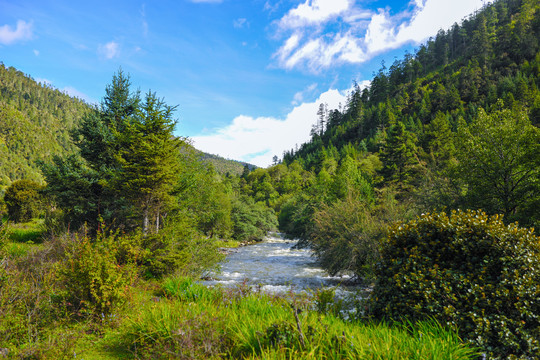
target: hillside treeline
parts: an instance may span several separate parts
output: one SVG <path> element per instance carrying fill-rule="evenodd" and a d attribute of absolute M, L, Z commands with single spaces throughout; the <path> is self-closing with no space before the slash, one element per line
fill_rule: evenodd
<path fill-rule="evenodd" d="M 501 0 L 488 5 L 450 29 L 441 31 L 415 52 L 395 61 L 389 68 L 383 65 L 367 88 L 355 87 L 342 111 L 320 106 L 310 141 L 284 153 L 282 163 L 266 170 L 257 169 L 247 177 L 247 191 L 276 210 L 282 230 L 314 248 L 319 257 L 331 272 L 349 269 L 361 275 L 377 257 L 373 251 L 388 222 L 407 219 L 423 212 L 457 209 L 481 209 L 489 214 L 503 214 L 507 223 L 517 221 L 524 226 L 540 226 L 540 132 L 540 51 L 540 5 L 535 1 Z"/>
<path fill-rule="evenodd" d="M 27 179 L 42 182 L 43 178 L 36 163 L 37 160 L 49 160 L 52 156 L 73 153 L 74 147 L 68 132 L 77 125 L 79 120 L 91 108 L 84 101 L 70 96 L 44 83 L 38 83 L 33 79 L 12 67 L 7 67 L 0 62 L 0 191 L 17 179 Z"/>

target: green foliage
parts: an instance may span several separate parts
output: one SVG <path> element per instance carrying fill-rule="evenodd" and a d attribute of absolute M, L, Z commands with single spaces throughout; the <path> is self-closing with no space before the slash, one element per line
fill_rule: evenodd
<path fill-rule="evenodd" d="M 53 157 L 52 163 L 42 163 L 41 167 L 43 174 L 47 180 L 47 185 L 43 191 L 48 198 L 60 208 L 54 213 L 48 213 L 48 218 L 52 216 L 54 218 L 52 222 L 63 222 L 67 228 L 77 229 L 86 224 L 93 229 L 97 229 L 99 221 L 99 214 L 102 207 L 103 190 L 98 173 L 90 168 L 77 156 L 72 155 L 65 158 L 57 156 Z M 61 227 L 58 223 L 53 228 Z M 102 210 L 106 213 L 106 208 Z"/>
<path fill-rule="evenodd" d="M 231 219 L 233 223 L 233 231 L 232 238 L 241 241 L 261 241 L 266 235 L 268 231 L 277 229 L 277 224 L 276 217 L 272 209 L 270 209 L 261 204 L 254 202 L 251 198 L 243 197 L 233 202 L 231 213 Z"/>
<path fill-rule="evenodd" d="M 66 250 L 65 259 L 56 265 L 57 286 L 60 290 L 57 296 L 71 313 L 78 315 L 89 315 L 95 317 L 109 316 L 117 307 L 125 302 L 129 294 L 129 288 L 134 280 L 134 272 L 131 264 L 118 264 L 116 258 L 117 248 L 113 237 L 99 232 L 97 238 L 93 241 L 87 236 L 75 237 L 70 241 L 69 246 Z"/>
<path fill-rule="evenodd" d="M 42 208 L 42 200 L 39 192 L 43 187 L 39 184 L 30 180 L 17 180 L 10 185 L 7 189 L 4 198 L 7 208 L 9 218 L 15 222 L 25 222 L 37 216 Z"/>
<path fill-rule="evenodd" d="M 159 220 L 162 211 L 166 212 L 173 200 L 172 194 L 179 169 L 179 149 L 182 143 L 180 139 L 171 136 L 176 123 L 172 118 L 174 107 L 168 106 L 152 92 L 148 92 L 140 108 L 135 108 L 134 116 L 112 128 L 112 132 L 115 140 L 112 144 L 120 147 L 115 157 L 119 170 L 113 173 L 110 186 L 118 199 L 125 196 L 133 205 L 133 210 L 130 216 L 138 216 L 141 220 L 140 225 L 144 234 L 149 232 L 150 218 L 154 218 L 155 231 L 159 231 Z"/>
<path fill-rule="evenodd" d="M 370 205 L 360 199 L 349 197 L 343 200 L 339 200 L 331 205 L 323 205 L 313 214 L 314 225 L 309 237 L 310 244 L 318 258 L 323 268 L 333 275 L 341 271 L 348 271 L 360 276 L 369 276 L 372 271 L 372 267 L 378 259 L 379 238 L 382 234 L 385 224 L 380 222 L 372 215 Z"/>
<path fill-rule="evenodd" d="M 435 318 L 441 323 L 457 328 L 462 338 L 474 344 L 490 354 L 490 358 L 536 358 L 540 356 L 540 302 L 540 239 L 531 229 L 519 228 L 517 224 L 505 225 L 500 216 L 489 216 L 479 211 L 457 211 L 448 216 L 444 213 L 426 214 L 411 222 L 393 226 L 381 251 L 382 260 L 377 269 L 377 281 L 370 299 L 370 314 L 378 318 L 395 319 L 407 318 L 413 320 Z"/>
<path fill-rule="evenodd" d="M 209 288 L 201 284 L 195 282 L 192 278 L 186 277 L 173 277 L 171 278 L 166 278 L 163 283 L 163 291 L 166 296 L 173 297 L 181 301 L 188 302 L 193 302 L 202 301 L 206 302 L 217 303 L 221 301 L 223 297 L 223 293 L 219 289 Z"/>
<path fill-rule="evenodd" d="M 467 204 L 472 208 L 481 208 L 491 214 L 501 213 L 511 220 L 520 220 L 522 224 L 534 225 L 533 219 L 540 219 L 540 184 L 538 180 L 540 176 L 540 129 L 532 125 L 524 111 L 504 109 L 496 110 L 489 114 L 480 108 L 478 115 L 470 125 L 461 124 L 458 134 L 458 154 L 459 165 L 457 171 L 458 176 L 467 186 Z M 497 103 L 502 108 L 502 102 Z"/>
<path fill-rule="evenodd" d="M 158 233 L 144 235 L 142 232 L 121 236 L 115 239 L 118 249 L 116 256 L 119 264 L 136 264 L 140 275 L 146 278 L 159 278 L 174 273 L 182 274 L 186 276 L 202 276 L 207 272 L 213 270 L 224 257 L 217 251 L 218 245 L 216 239 L 209 239 L 198 233 L 194 225 L 189 217 L 183 217 L 178 215 L 168 219 L 162 230 Z"/>
<path fill-rule="evenodd" d="M 390 127 L 385 144 L 381 152 L 381 159 L 383 166 L 381 172 L 388 184 L 396 183 L 400 186 L 407 188 L 416 176 L 415 172 L 418 172 L 419 163 L 416 144 L 417 140 L 415 135 L 405 129 L 405 125 L 400 121 Z"/>
<path fill-rule="evenodd" d="M 259 293 L 243 295 L 241 290 L 233 291 L 206 288 L 195 284 L 188 280 L 173 280 L 165 283 L 170 292 L 174 294 L 172 298 L 161 298 L 157 301 L 145 303 L 139 315 L 132 314 L 127 325 L 118 337 L 124 349 L 134 352 L 136 356 L 146 358 L 217 358 L 298 359 L 376 359 L 384 358 L 401 359 L 419 358 L 426 359 L 472 359 L 477 355 L 475 351 L 462 345 L 455 334 L 434 323 L 421 323 L 413 325 L 390 326 L 383 324 L 347 322 L 331 314 L 310 310 L 308 304 L 299 299 L 287 300 Z M 293 313 L 295 307 L 298 311 L 296 319 Z"/>
<path fill-rule="evenodd" d="M 9 226 L 9 230 L 7 233 L 8 238 L 11 242 L 22 243 L 41 243 L 43 240 L 44 231 L 43 220 L 41 219 L 33 219 L 32 221 L 24 223 L 20 223 L 16 224 L 10 223 Z"/>

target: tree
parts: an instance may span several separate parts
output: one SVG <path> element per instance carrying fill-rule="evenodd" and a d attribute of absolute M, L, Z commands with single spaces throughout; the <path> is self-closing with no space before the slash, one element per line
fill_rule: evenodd
<path fill-rule="evenodd" d="M 182 140 L 173 136 L 173 131 L 176 124 L 172 117 L 175 107 L 166 105 L 162 99 L 157 98 L 155 93 L 148 92 L 143 103 L 134 115 L 122 124 L 123 132 L 113 128 L 112 132 L 117 140 L 119 151 L 115 157 L 120 167 L 114 174 L 111 183 L 111 188 L 115 190 L 118 197 L 125 196 L 134 207 L 135 212 L 142 218 L 141 224 L 144 235 L 148 232 L 150 217 L 154 219 L 156 233 L 159 228 L 159 222 L 161 214 L 171 205 L 175 180 L 179 170 L 179 149 L 183 144 Z"/>
<path fill-rule="evenodd" d="M 471 208 L 481 208 L 490 213 L 503 213 L 509 220 L 518 219 L 529 224 L 534 218 L 539 219 L 538 209 L 540 208 L 540 130 L 531 124 L 524 110 L 497 110 L 489 114 L 481 108 L 476 119 L 468 126 L 462 123 L 458 131 L 457 154 L 459 162 L 459 168 L 458 175 L 468 187 L 467 197 Z M 501 101 L 498 106 L 503 107 Z M 537 211 L 532 215 L 530 211 Z"/>
<path fill-rule="evenodd" d="M 383 163 L 383 168 L 381 172 L 384 178 L 387 183 L 397 183 L 401 186 L 407 187 L 414 176 L 419 164 L 417 155 L 416 136 L 405 129 L 405 125 L 400 121 L 390 127 L 386 141 L 380 156 Z"/>

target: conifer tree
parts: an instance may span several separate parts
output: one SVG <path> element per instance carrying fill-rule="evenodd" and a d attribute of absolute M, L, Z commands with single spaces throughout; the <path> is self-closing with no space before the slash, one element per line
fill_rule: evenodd
<path fill-rule="evenodd" d="M 416 136 L 405 129 L 405 126 L 400 120 L 389 128 L 386 141 L 380 156 L 383 163 L 383 168 L 381 172 L 384 178 L 387 183 L 396 183 L 406 188 L 414 176 L 419 164 L 417 155 Z"/>
<path fill-rule="evenodd" d="M 113 176 L 111 187 L 116 191 L 117 196 L 125 196 L 133 206 L 136 216 L 140 216 L 142 228 L 144 234 L 149 232 L 150 217 L 154 219 L 155 228 L 157 233 L 160 225 L 160 216 L 171 206 L 175 180 L 179 172 L 178 150 L 182 144 L 181 140 L 173 136 L 173 131 L 176 123 L 172 117 L 175 107 L 167 105 L 152 92 L 148 92 L 143 102 L 131 120 L 123 124 L 124 131 L 113 130 L 113 134 L 118 140 L 119 151 L 115 158 L 121 168 Z"/>

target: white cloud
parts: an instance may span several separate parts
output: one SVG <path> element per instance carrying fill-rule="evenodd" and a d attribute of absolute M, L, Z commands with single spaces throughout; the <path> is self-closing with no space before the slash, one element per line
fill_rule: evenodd
<path fill-rule="evenodd" d="M 273 58 L 277 60 L 279 66 L 286 69 L 303 68 L 315 73 L 330 67 L 345 63 L 358 64 L 367 61 L 379 53 L 396 48 L 410 42 L 419 43 L 436 34 L 439 29 L 449 29 L 454 22 L 459 22 L 465 17 L 483 6 L 484 0 L 412 0 L 408 9 L 392 16 L 387 8 L 375 11 L 363 9 L 348 0 L 307 0 L 291 10 L 276 23 L 278 36 L 286 39 L 281 47 L 274 53 Z"/>
<path fill-rule="evenodd" d="M 61 91 L 73 97 L 76 97 L 85 101 L 88 103 L 96 103 L 89 96 L 70 86 L 65 86 Z"/>
<path fill-rule="evenodd" d="M 39 50 L 35 49 L 34 48 L 33 52 L 35 56 L 39 56 L 40 52 Z"/>
<path fill-rule="evenodd" d="M 106 59 L 112 59 L 119 56 L 120 51 L 118 43 L 114 41 L 110 41 L 104 45 L 99 45 L 98 49 L 98 53 L 103 57 Z"/>
<path fill-rule="evenodd" d="M 0 44 L 7 45 L 13 44 L 18 41 L 28 40 L 32 38 L 33 34 L 33 26 L 32 22 L 26 22 L 22 20 L 18 20 L 15 30 L 11 26 L 7 25 L 0 26 Z"/>
<path fill-rule="evenodd" d="M 249 23 L 246 18 L 240 18 L 233 21 L 233 26 L 236 28 L 241 29 L 239 28 L 249 27 L 250 24 Z"/>
<path fill-rule="evenodd" d="M 292 29 L 303 27 L 310 25 L 319 24 L 327 21 L 338 16 L 349 9 L 352 4 L 350 0 L 306 0 L 306 2 L 291 10 L 280 20 L 280 27 Z"/>
<path fill-rule="evenodd" d="M 272 164 L 272 159 L 275 154 L 281 158 L 284 151 L 294 148 L 296 144 L 301 144 L 309 140 L 311 126 L 316 122 L 319 104 L 324 103 L 328 104 L 329 109 L 337 109 L 340 103 L 345 105 L 348 94 L 332 89 L 320 95 L 316 101 L 297 105 L 282 119 L 270 117 L 256 117 L 241 115 L 235 118 L 230 125 L 216 130 L 210 134 L 192 137 L 195 147 L 200 150 L 233 159 L 246 161 L 261 167 L 266 167 Z M 308 91 L 314 85 L 307 87 Z"/>

